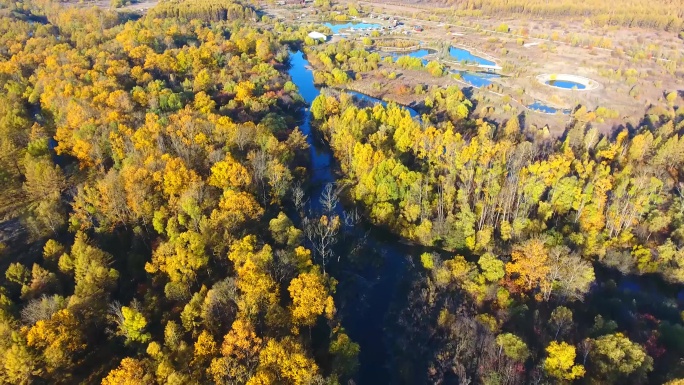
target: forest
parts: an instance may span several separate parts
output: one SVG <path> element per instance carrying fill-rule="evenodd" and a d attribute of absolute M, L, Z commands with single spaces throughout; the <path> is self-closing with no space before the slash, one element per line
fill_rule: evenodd
<path fill-rule="evenodd" d="M 635 28 L 650 28 L 675 32 L 681 31 L 684 27 L 684 12 L 678 0 L 618 0 L 610 2 L 596 1 L 588 1 L 578 2 L 570 0 L 556 0 L 552 1 L 540 0 L 420 0 L 416 2 L 421 6 L 446 6 L 451 12 L 455 11 L 458 15 L 477 16 L 486 15 L 490 16 L 507 17 L 516 16 L 530 18 L 551 18 L 588 20 L 598 26 L 617 26 Z M 403 0 L 398 2 L 409 3 L 415 2 Z"/>
<path fill-rule="evenodd" d="M 478 117 L 476 104 L 459 86 L 420 88 L 424 100 L 416 116 L 394 103 L 364 103 L 339 88 L 379 66 L 381 56 L 351 44 L 317 45 L 306 37 L 312 26 L 294 26 L 262 16 L 257 5 L 233 0 L 166 0 L 141 16 L 123 11 L 78 7 L 49 0 L 0 1 L 0 302 L 0 383 L 13 384 L 417 384 L 684 384 L 684 285 L 684 99 L 675 92 L 666 96 L 670 107 L 644 117 L 639 127 L 618 127 L 608 135 L 591 126 L 598 113 L 578 105 L 562 138 L 549 135 L 548 127 L 526 127 L 524 113 L 500 124 Z M 311 63 L 312 85 L 326 86 L 309 106 L 289 70 L 301 50 Z M 441 63 L 406 59 L 383 63 L 443 77 Z M 331 154 L 330 183 L 317 180 L 320 152 Z"/>

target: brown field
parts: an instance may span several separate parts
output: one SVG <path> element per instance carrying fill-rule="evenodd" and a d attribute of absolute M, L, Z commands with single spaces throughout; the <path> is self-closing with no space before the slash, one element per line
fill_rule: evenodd
<path fill-rule="evenodd" d="M 607 131 L 618 125 L 638 125 L 642 117 L 654 106 L 665 106 L 664 95 L 669 92 L 684 89 L 684 71 L 676 69 L 683 66 L 682 43 L 675 33 L 654 30 L 612 27 L 595 29 L 581 21 L 493 19 L 467 17 L 446 19 L 444 10 L 423 5 L 376 2 L 353 2 L 372 14 L 396 17 L 407 26 L 421 25 L 425 31 L 411 34 L 428 45 L 447 42 L 453 45 L 461 45 L 494 57 L 507 76 L 495 81 L 496 87 L 492 90 L 473 89 L 473 97 L 480 102 L 495 107 L 494 120 L 503 120 L 526 109 L 521 105 L 539 100 L 550 106 L 570 109 L 581 103 L 590 110 L 602 107 L 617 111 L 617 118 L 596 121 L 595 125 Z M 421 72 L 414 74 L 395 70 L 399 76 L 393 81 L 374 74 L 367 75 L 371 80 L 366 79 L 352 83 L 350 88 L 404 104 L 417 103 L 422 96 L 398 92 L 403 86 L 412 89 L 418 84 L 453 84 L 456 80 L 441 78 L 436 80 Z M 583 91 L 555 89 L 539 83 L 535 78 L 541 74 L 570 74 L 584 76 L 601 84 L 596 90 Z M 310 23 L 321 20 L 309 9 L 291 9 L 267 6 L 267 12 L 276 17 Z M 528 111 L 526 121 L 530 124 L 555 126 L 554 131 L 561 130 L 568 117 Z M 511 33 L 498 33 L 493 30 L 503 22 L 509 26 Z M 596 47 L 597 38 L 604 39 L 599 43 L 608 48 Z M 513 110 L 504 111 L 503 106 L 508 104 Z M 378 22 L 365 16 L 364 21 Z"/>

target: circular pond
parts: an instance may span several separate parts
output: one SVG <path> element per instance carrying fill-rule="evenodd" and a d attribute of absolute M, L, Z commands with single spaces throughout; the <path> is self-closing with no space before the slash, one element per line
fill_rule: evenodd
<path fill-rule="evenodd" d="M 541 83 L 548 86 L 561 89 L 572 90 L 581 90 L 581 91 L 594 89 L 598 87 L 598 83 L 590 79 L 581 76 L 565 74 L 545 74 L 537 76 L 537 80 Z"/>
<path fill-rule="evenodd" d="M 575 89 L 582 90 L 586 88 L 587 87 L 583 84 L 577 82 L 562 80 L 550 80 L 546 82 L 547 85 L 560 88 L 569 89 Z"/>

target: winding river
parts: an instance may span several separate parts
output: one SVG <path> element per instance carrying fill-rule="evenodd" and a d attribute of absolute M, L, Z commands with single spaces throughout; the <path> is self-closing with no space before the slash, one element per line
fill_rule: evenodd
<path fill-rule="evenodd" d="M 391 360 L 391 328 L 396 321 L 387 316 L 391 305 L 403 303 L 402 290 L 411 270 L 412 259 L 427 249 L 403 244 L 395 237 L 388 237 L 380 230 L 370 227 L 372 231 L 366 242 L 364 250 L 379 257 L 379 263 L 353 272 L 339 280 L 338 295 L 344 297 L 339 301 L 342 323 L 350 337 L 360 345 L 360 366 L 356 379 L 358 384 L 375 384 L 388 383 L 398 368 L 389 368 Z M 596 311 L 609 319 L 618 320 L 621 329 L 628 328 L 634 314 L 650 314 L 661 320 L 681 323 L 680 314 L 684 300 L 682 285 L 668 284 L 658 277 L 625 275 L 595 262 L 596 281 L 583 303 L 569 304 L 577 317 L 594 317 Z M 300 128 L 307 137 L 310 149 L 312 187 L 309 196 L 314 207 L 325 185 L 337 181 L 333 171 L 334 159 L 330 149 L 323 143 L 317 141 L 311 126 L 311 112 L 304 108 Z M 315 86 L 312 72 L 302 51 L 290 52 L 290 67 L 288 71 L 305 102 L 310 105 L 321 92 Z M 375 98 L 357 93 L 355 97 L 365 103 L 386 103 Z M 363 223 L 355 236 L 363 234 L 368 225 Z M 417 116 L 417 112 L 408 108 L 412 116 Z M 337 210 L 341 214 L 342 208 L 338 204 Z"/>
<path fill-rule="evenodd" d="M 353 283 L 340 282 L 340 286 L 345 285 L 344 292 L 353 293 L 351 300 L 347 299 L 341 312 L 343 324 L 351 338 L 360 345 L 360 365 L 357 377 L 359 384 L 374 384 L 385 383 L 389 377 L 387 362 L 389 350 L 385 339 L 386 317 L 389 307 L 398 291 L 403 277 L 408 268 L 411 248 L 396 242 L 391 243 L 376 236 L 370 236 L 364 247 L 379 255 L 381 259 L 380 266 L 367 268 L 360 272 L 354 274 Z M 324 145 L 316 141 L 311 126 L 311 110 L 305 109 L 299 129 L 306 135 L 310 150 L 313 188 L 308 195 L 314 206 L 325 185 L 336 181 L 332 168 L 334 162 L 332 152 Z M 321 92 L 314 84 L 313 75 L 308 62 L 301 51 L 290 52 L 290 67 L 288 72 L 306 103 L 310 105 Z M 387 103 L 366 95 L 350 92 L 355 97 L 367 103 Z M 415 110 L 407 108 L 413 117 L 419 115 Z M 338 205 L 337 209 L 341 212 L 342 208 Z"/>

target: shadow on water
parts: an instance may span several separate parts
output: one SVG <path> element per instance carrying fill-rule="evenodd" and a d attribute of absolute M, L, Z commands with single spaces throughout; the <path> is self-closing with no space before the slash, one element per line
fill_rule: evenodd
<path fill-rule="evenodd" d="M 377 384 L 388 383 L 398 369 L 389 367 L 393 354 L 391 341 L 393 328 L 400 321 L 391 317 L 391 309 L 403 307 L 407 302 L 406 284 L 412 276 L 414 259 L 426 251 L 440 251 L 435 249 L 407 244 L 390 232 L 362 221 L 347 233 L 341 243 L 353 243 L 358 238 L 367 237 L 363 247 L 356 252 L 364 262 L 355 267 L 351 262 L 341 266 L 333 274 L 339 282 L 336 298 L 342 322 L 350 337 L 360 345 L 360 366 L 356 379 L 358 384 Z M 628 330 L 636 325 L 640 314 L 651 314 L 661 320 L 678 322 L 681 308 L 684 303 L 684 286 L 671 284 L 656 276 L 634 276 L 595 263 L 596 280 L 592 289 L 583 302 L 572 308 L 578 317 L 590 325 L 597 313 L 619 322 L 621 330 Z M 313 186 L 309 195 L 314 205 L 326 184 L 336 182 L 335 174 L 332 169 L 335 164 L 331 151 L 323 141 L 317 140 L 311 126 L 311 114 L 308 108 L 303 111 L 300 128 L 307 137 L 311 160 Z M 314 85 L 312 72 L 302 52 L 291 52 L 289 73 L 305 102 L 310 105 L 321 92 Z M 387 104 L 383 101 L 358 93 L 351 93 L 360 105 Z M 476 256 L 461 252 L 472 262 Z M 408 109 L 412 116 L 417 116 L 416 110 Z M 338 204 L 337 213 L 342 214 L 342 207 Z M 442 257 L 455 254 L 443 252 Z"/>
<path fill-rule="evenodd" d="M 383 339 L 388 308 L 396 294 L 407 267 L 410 256 L 417 252 L 414 247 L 403 245 L 396 239 L 366 225 L 360 225 L 352 231 L 352 235 L 361 237 L 370 233 L 361 252 L 369 254 L 369 260 L 376 256 L 379 263 L 375 265 L 366 265 L 358 271 L 341 271 L 354 278 L 341 280 L 339 291 L 343 297 L 342 322 L 352 339 L 360 344 L 360 366 L 357 378 L 360 384 L 383 383 L 388 377 L 387 358 L 388 350 Z M 332 171 L 333 159 L 330 150 L 316 141 L 311 125 L 311 114 L 308 108 L 304 111 L 300 128 L 307 137 L 310 149 L 313 188 L 309 195 L 314 202 L 322 191 L 325 184 L 337 181 Z M 310 105 L 321 92 L 314 85 L 312 72 L 302 52 L 297 51 L 290 54 L 290 67 L 288 71 L 305 102 Z M 367 104 L 380 103 L 386 106 L 386 102 L 358 93 L 351 93 L 357 99 Z M 409 108 L 411 116 L 419 116 L 416 111 Z"/>

